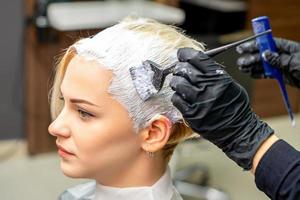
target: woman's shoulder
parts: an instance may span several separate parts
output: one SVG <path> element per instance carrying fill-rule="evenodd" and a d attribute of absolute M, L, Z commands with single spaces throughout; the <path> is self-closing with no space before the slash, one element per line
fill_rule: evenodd
<path fill-rule="evenodd" d="M 61 200 L 91 200 L 94 198 L 96 187 L 96 182 L 94 181 L 90 181 L 92 182 L 89 182 L 77 185 L 67 189 L 60 195 L 58 199 Z"/>

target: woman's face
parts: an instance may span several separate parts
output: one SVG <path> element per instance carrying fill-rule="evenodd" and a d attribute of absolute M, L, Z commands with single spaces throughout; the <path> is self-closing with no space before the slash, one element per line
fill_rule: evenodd
<path fill-rule="evenodd" d="M 68 66 L 61 86 L 62 98 L 64 102 L 64 106 L 58 117 L 53 121 L 49 127 L 49 133 L 57 138 L 56 141 L 59 151 L 58 152 L 61 157 L 61 168 L 64 174 L 71 177 L 84 178 L 96 178 L 104 179 L 107 177 L 112 177 L 125 170 L 130 168 L 131 165 L 136 162 L 142 151 L 141 146 L 141 139 L 138 134 L 134 134 L 133 123 L 126 109 L 114 99 L 108 92 L 109 85 L 112 78 L 112 72 L 106 69 L 95 61 L 88 61 L 79 56 L 73 57 Z"/>

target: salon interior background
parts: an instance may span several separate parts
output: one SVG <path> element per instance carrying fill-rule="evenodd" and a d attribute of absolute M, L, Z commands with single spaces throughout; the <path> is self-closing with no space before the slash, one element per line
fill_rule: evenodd
<path fill-rule="evenodd" d="M 113 21 L 118 21 L 119 19 L 110 18 L 109 22 L 104 22 L 110 17 L 106 16 L 103 20 L 99 18 L 100 25 L 93 28 L 86 28 L 82 30 L 64 30 L 50 25 L 47 10 L 50 4 L 60 2 L 72 2 L 68 0 L 11 0 L 0 2 L 0 23 L 1 27 L 0 38 L 1 50 L 0 57 L 1 63 L 0 70 L 0 89 L 1 93 L 0 104 L 0 146 L 6 141 L 21 141 L 25 143 L 25 150 L 28 155 L 36 155 L 54 150 L 53 138 L 47 132 L 47 127 L 50 121 L 47 95 L 51 72 L 54 62 L 53 58 L 57 55 L 75 39 L 81 36 L 86 36 L 106 27 Z M 300 41 L 300 1 L 296 0 L 246 0 L 155 0 L 146 2 L 151 2 L 177 9 L 186 15 L 180 18 L 180 14 L 172 21 L 154 8 L 145 16 L 162 19 L 167 19 L 170 24 L 175 24 L 186 30 L 188 34 L 202 42 L 206 43 L 209 48 L 228 43 L 251 34 L 250 20 L 256 16 L 265 15 L 270 17 L 274 35 Z M 248 77 L 238 72 L 235 62 L 237 56 L 234 51 L 229 51 L 217 57 L 216 59 L 228 66 L 227 70 L 248 90 L 254 110 L 261 116 L 267 118 L 272 118 L 286 114 L 279 91 L 275 82 L 271 80 L 252 80 Z M 300 106 L 300 92 L 292 88 L 288 88 L 294 112 L 299 112 Z M 14 148 L 16 144 L 0 150 L 0 160 L 10 159 L 10 155 L 15 152 Z M 134 2 L 144 3 L 142 0 L 114 0 L 98 1 L 104 3 L 110 2 L 130 5 Z M 128 11 L 126 6 L 124 14 Z"/>
<path fill-rule="evenodd" d="M 59 54 L 59 47 L 64 47 L 73 39 L 81 35 L 91 34 L 93 30 L 86 30 L 78 32 L 74 31 L 65 32 L 56 30 L 43 24 L 43 18 L 46 14 L 47 6 L 50 2 L 67 1 L 71 0 L 12 0 L 8 3 L 2 2 L 0 15 L 2 28 L 1 35 L 1 43 L 2 51 L 0 55 L 1 61 L 1 89 L 0 110 L 2 114 L 0 122 L 0 139 L 21 138 L 30 137 L 31 131 L 36 131 L 40 134 L 46 131 L 44 126 L 49 122 L 47 96 L 47 86 L 51 69 L 54 63 L 52 56 Z M 299 40 L 299 21 L 300 17 L 297 11 L 299 7 L 299 0 L 289 0 L 282 5 L 281 0 L 266 0 L 262 1 L 254 0 L 247 1 L 237 0 L 181 0 L 157 0 L 160 2 L 181 8 L 186 12 L 185 20 L 178 25 L 186 30 L 188 34 L 206 43 L 209 48 L 235 40 L 251 33 L 243 30 L 249 30 L 249 22 L 251 18 L 261 15 L 266 15 L 270 16 L 274 34 L 292 39 Z M 265 117 L 285 114 L 284 107 L 281 102 L 279 91 L 266 89 L 274 83 L 270 81 L 254 81 L 236 71 L 235 59 L 237 55 L 232 51 L 222 55 L 218 59 L 223 61 L 225 65 L 230 66 L 229 71 L 234 71 L 233 76 L 245 86 L 250 94 L 254 108 L 261 116 Z M 298 101 L 300 96 L 293 89 L 290 94 L 293 107 L 296 113 L 299 109 Z M 39 120 L 39 127 L 33 122 Z M 32 70 L 37 74 L 28 73 Z M 32 61 L 33 57 L 39 61 Z M 67 38 L 60 35 L 68 35 Z M 42 52 L 50 52 L 44 55 Z M 34 149 L 31 153 L 36 153 Z"/>

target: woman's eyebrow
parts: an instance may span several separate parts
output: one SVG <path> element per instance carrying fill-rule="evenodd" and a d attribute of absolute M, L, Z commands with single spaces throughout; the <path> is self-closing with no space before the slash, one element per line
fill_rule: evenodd
<path fill-rule="evenodd" d="M 87 104 L 92 106 L 101 107 L 88 101 L 83 99 L 70 99 L 70 102 L 75 103 L 82 103 Z"/>

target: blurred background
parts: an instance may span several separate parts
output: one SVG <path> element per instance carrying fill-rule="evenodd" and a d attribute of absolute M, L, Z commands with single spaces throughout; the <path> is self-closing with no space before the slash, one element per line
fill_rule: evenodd
<path fill-rule="evenodd" d="M 185 30 L 187 34 L 201 42 L 209 49 L 241 39 L 252 34 L 251 27 L 251 19 L 263 15 L 269 16 L 274 36 L 300 41 L 300 0 L 294 0 L 147 0 L 110 0 L 88 1 L 56 0 L 11 0 L 0 2 L 0 42 L 1 46 L 0 87 L 1 94 L 0 105 L 0 199 L 6 200 L 23 199 L 56 199 L 65 188 L 88 180 L 74 180 L 64 177 L 59 168 L 59 158 L 56 153 L 54 139 L 47 133 L 47 128 L 51 120 L 49 112 L 48 93 L 51 82 L 51 77 L 55 63 L 62 51 L 80 37 L 86 37 L 114 24 L 124 17 L 130 14 L 152 18 L 164 23 L 178 26 Z M 221 200 L 225 199 L 238 200 L 269 199 L 255 187 L 253 178 L 249 173 L 244 172 L 212 145 L 205 141 L 190 140 L 180 145 L 177 149 L 171 163 L 175 185 L 186 200 L 193 199 Z M 227 71 L 246 88 L 249 94 L 254 111 L 271 125 L 279 135 L 297 148 L 300 148 L 300 132 L 298 127 L 292 129 L 276 82 L 272 80 L 253 80 L 238 71 L 236 64 L 237 55 L 233 49 L 220 55 L 216 59 L 225 66 Z M 300 91 L 293 88 L 287 87 L 293 110 L 296 114 L 296 122 L 300 124 Z"/>

